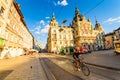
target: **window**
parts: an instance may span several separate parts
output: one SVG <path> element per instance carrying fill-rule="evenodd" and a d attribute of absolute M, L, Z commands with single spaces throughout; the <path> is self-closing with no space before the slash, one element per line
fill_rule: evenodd
<path fill-rule="evenodd" d="M 62 44 L 62 42 L 59 43 Z"/>
<path fill-rule="evenodd" d="M 78 31 L 76 31 L 76 35 L 78 35 Z"/>
<path fill-rule="evenodd" d="M 2 15 L 2 12 L 3 14 L 5 9 L 2 7 L 0 7 L 0 15 Z"/>
<path fill-rule="evenodd" d="M 14 29 L 15 24 L 13 22 L 12 27 Z"/>
<path fill-rule="evenodd" d="M 69 39 L 71 39 L 71 36 L 69 34 Z"/>
<path fill-rule="evenodd" d="M 9 31 L 5 30 L 5 38 L 8 39 L 8 32 Z"/>
<path fill-rule="evenodd" d="M 14 39 L 14 37 L 12 33 L 11 35 L 11 41 L 15 40 Z"/>
<path fill-rule="evenodd" d="M 16 12 L 15 11 L 13 15 L 14 15 L 15 18 L 16 16 Z"/>
<path fill-rule="evenodd" d="M 56 34 L 53 34 L 53 39 L 56 39 Z"/>
<path fill-rule="evenodd" d="M 6 4 L 8 4 L 8 0 L 5 0 Z"/>
<path fill-rule="evenodd" d="M 64 39 L 66 39 L 66 36 L 64 34 Z"/>
<path fill-rule="evenodd" d="M 55 26 L 56 26 L 55 22 L 54 25 Z"/>
<path fill-rule="evenodd" d="M 56 32 L 56 30 L 52 31 L 55 32 Z"/>
<path fill-rule="evenodd" d="M 62 38 L 60 34 L 59 38 L 61 39 Z"/>

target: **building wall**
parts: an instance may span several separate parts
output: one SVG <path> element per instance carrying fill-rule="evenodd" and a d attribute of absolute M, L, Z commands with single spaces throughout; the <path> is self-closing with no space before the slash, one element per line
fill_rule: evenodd
<path fill-rule="evenodd" d="M 96 46 L 99 45 L 100 45 L 100 41 L 101 40 L 97 40 L 97 37 L 101 35 L 101 33 L 105 32 L 104 31 L 101 25 L 96 21 L 95 28 L 93 28 L 92 23 L 91 25 L 90 19 L 87 19 L 81 14 L 80 13 L 78 9 L 79 8 L 76 8 L 75 13 L 75 15 L 72 22 L 72 26 L 74 27 L 75 36 L 74 34 L 75 38 L 75 44 L 79 44 L 84 45 L 88 47 L 89 47 L 90 50 L 96 50 Z M 99 41 L 99 42 L 96 43 L 96 41 Z"/>
<path fill-rule="evenodd" d="M 0 0 L 0 34 L 1 32 L 0 37 L 4 39 L 5 38 L 4 34 L 5 36 L 5 28 L 8 21 L 8 13 L 10 9 L 10 7 L 12 3 L 13 0 Z"/>
<path fill-rule="evenodd" d="M 50 23 L 50 28 L 49 30 L 47 44 L 48 48 L 48 52 L 60 51 L 59 50 L 61 49 L 59 48 L 65 47 L 76 46 L 74 45 L 79 44 L 86 45 L 88 47 L 90 48 L 88 49 L 95 50 L 96 46 L 97 45 L 95 44 L 100 45 L 100 40 L 98 40 L 98 43 L 96 42 L 97 38 L 95 37 L 102 35 L 100 34 L 104 32 L 105 31 L 101 28 L 103 27 L 97 22 L 96 23 L 96 28 L 94 29 L 89 19 L 87 20 L 84 16 L 80 14 L 78 8 L 76 8 L 75 13 L 75 17 L 73 18 L 72 25 L 72 29 L 71 26 L 58 26 L 58 23 L 55 18 L 53 14 L 52 19 Z M 103 43 L 102 44 L 103 46 Z"/>
<path fill-rule="evenodd" d="M 0 53 L 1 53 L 4 47 L 5 43 L 6 40 L 5 40 L 7 36 L 6 37 L 5 29 L 6 25 L 8 22 L 8 13 L 10 9 L 10 7 L 12 3 L 13 0 L 0 0 Z"/>
<path fill-rule="evenodd" d="M 3 0 L 2 1 L 0 4 L 0 6 L 2 6 L 1 4 L 4 3 L 2 4 L 7 3 L 5 4 L 7 5 L 2 7 L 4 7 L 4 11 L 2 15 L 0 15 L 0 30 L 2 34 L 0 34 L 0 36 L 3 40 L 4 38 L 4 45 L 1 53 L 0 58 L 3 58 L 5 55 L 4 50 L 7 50 L 8 52 L 11 56 L 12 57 L 13 57 L 24 54 L 24 52 L 22 52 L 24 48 L 31 49 L 33 46 L 33 37 L 32 35 L 28 29 L 24 20 L 24 16 L 23 16 L 21 11 L 20 9 L 20 5 L 18 4 L 13 0 Z M 15 51 L 16 51 L 18 52 L 16 54 Z M 6 1 L 8 2 L 6 3 L 5 1 Z M 4 55 L 2 54 L 3 52 L 4 54 Z M 20 50 L 18 51 L 16 50 Z"/>
<path fill-rule="evenodd" d="M 116 40 L 120 40 L 120 27 L 114 31 Z"/>
<path fill-rule="evenodd" d="M 113 41 L 114 37 L 114 34 L 113 33 L 109 33 L 105 35 L 105 37 L 106 49 L 113 48 L 114 46 L 114 39 Z"/>
<path fill-rule="evenodd" d="M 49 36 L 47 42 L 48 40 L 47 44 L 48 48 L 48 52 L 59 52 L 61 48 L 65 47 L 69 47 L 74 45 L 73 36 L 73 29 L 72 28 L 68 28 L 68 26 L 58 26 L 58 23 L 55 18 L 53 14 L 52 19 L 50 23 L 50 27 L 48 35 Z"/>

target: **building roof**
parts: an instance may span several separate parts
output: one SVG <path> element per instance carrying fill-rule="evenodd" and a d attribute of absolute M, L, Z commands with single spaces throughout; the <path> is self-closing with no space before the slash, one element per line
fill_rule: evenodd
<path fill-rule="evenodd" d="M 120 30 L 120 27 L 115 30 L 114 31 Z"/>
<path fill-rule="evenodd" d="M 104 35 L 106 36 L 113 35 L 115 33 L 111 32 L 106 34 Z"/>

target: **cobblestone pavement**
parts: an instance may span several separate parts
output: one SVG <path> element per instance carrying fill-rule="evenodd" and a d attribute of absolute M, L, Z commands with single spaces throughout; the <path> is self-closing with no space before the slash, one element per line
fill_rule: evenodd
<path fill-rule="evenodd" d="M 37 53 L 36 55 L 30 56 L 21 56 L 9 59 L 6 59 L 0 60 L 0 76 L 1 74 L 0 79 L 1 80 L 47 80 L 46 75 L 45 75 L 41 65 L 38 58 L 39 56 Z"/>

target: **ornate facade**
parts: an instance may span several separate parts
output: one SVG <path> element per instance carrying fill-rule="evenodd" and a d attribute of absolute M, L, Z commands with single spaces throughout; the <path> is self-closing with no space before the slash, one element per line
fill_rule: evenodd
<path fill-rule="evenodd" d="M 86 19 L 83 15 L 81 15 L 77 7 L 75 11 L 75 16 L 72 22 L 72 25 L 74 29 L 75 35 L 74 33 L 75 39 L 75 44 L 79 44 L 86 45 L 89 49 L 94 50 L 97 48 L 95 47 L 102 46 L 103 45 L 103 41 L 102 36 L 104 35 L 104 31 L 101 25 L 96 21 L 95 28 L 93 28 L 92 23 L 91 25 L 90 19 Z"/>
<path fill-rule="evenodd" d="M 51 52 L 57 51 L 59 52 L 61 47 L 65 47 L 74 46 L 77 44 L 86 45 L 84 46 L 88 47 L 88 49 L 92 50 L 96 50 L 97 47 L 100 46 L 102 47 L 104 43 L 103 40 L 104 31 L 101 25 L 96 21 L 95 28 L 93 28 L 92 23 L 91 25 L 90 19 L 86 19 L 83 15 L 81 15 L 77 7 L 75 10 L 75 15 L 72 21 L 72 25 L 71 26 L 67 26 L 63 27 L 64 26 L 58 26 L 58 22 L 56 20 L 54 16 L 52 16 L 52 19 L 50 23 L 50 27 L 48 35 L 48 51 Z"/>
<path fill-rule="evenodd" d="M 114 48 L 114 42 L 115 36 L 114 32 L 110 32 L 112 33 L 105 34 L 105 43 L 106 47 L 105 45 L 106 49 Z"/>
<path fill-rule="evenodd" d="M 50 27 L 48 35 L 49 36 L 48 39 L 47 43 L 48 41 L 47 47 L 48 45 L 48 51 L 51 52 L 59 52 L 62 47 L 66 47 L 73 46 L 74 45 L 73 36 L 73 29 L 71 27 L 67 26 L 58 26 L 58 22 L 57 22 L 55 17 L 53 14 L 52 19 L 50 23 Z"/>
<path fill-rule="evenodd" d="M 17 50 L 23 49 L 26 48 L 28 49 L 33 48 L 33 37 L 29 30 L 28 29 L 24 20 L 24 16 L 23 16 L 21 11 L 20 9 L 20 5 L 18 4 L 13 0 L 0 0 L 0 51 L 1 49 L 0 53 L 0 57 L 3 58 L 5 55 L 4 50 L 6 50 L 6 53 L 8 49 L 10 55 L 12 56 L 16 56 L 21 55 Z M 13 53 L 16 51 L 17 51 L 17 53 Z M 4 55 L 2 54 L 3 52 L 4 54 Z"/>

